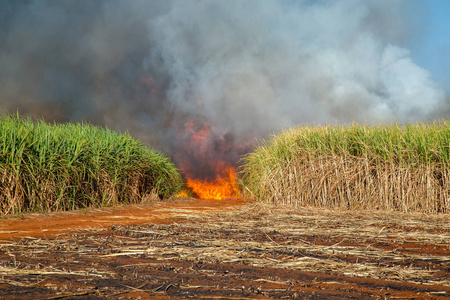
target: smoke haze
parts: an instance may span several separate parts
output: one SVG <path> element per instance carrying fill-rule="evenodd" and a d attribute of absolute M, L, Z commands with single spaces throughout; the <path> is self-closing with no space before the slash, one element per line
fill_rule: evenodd
<path fill-rule="evenodd" d="M 210 132 L 205 152 L 216 152 L 220 159 L 234 163 L 257 138 L 265 138 L 270 133 L 300 124 L 408 121 L 422 121 L 439 116 L 447 107 L 446 94 L 430 78 L 430 74 L 413 62 L 405 45 L 413 34 L 408 26 L 408 6 L 415 1 L 392 0 L 286 1 L 265 0 L 227 1 L 186 0 L 153 1 L 147 0 L 39 0 L 0 0 L 0 112 L 25 114 L 58 122 L 84 120 L 120 131 L 125 131 L 153 147 L 167 152 L 176 160 L 191 153 L 185 149 L 191 137 L 186 135 L 185 124 L 192 120 L 201 129 L 208 125 Z"/>

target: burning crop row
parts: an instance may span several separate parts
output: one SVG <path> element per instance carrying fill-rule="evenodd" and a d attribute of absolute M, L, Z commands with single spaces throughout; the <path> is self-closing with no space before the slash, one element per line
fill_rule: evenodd
<path fill-rule="evenodd" d="M 235 169 L 232 167 L 228 167 L 226 170 L 227 175 L 223 176 L 220 175 L 210 182 L 209 180 L 193 179 L 187 178 L 187 182 L 186 185 L 188 190 L 195 196 L 201 199 L 205 199 L 222 200 L 233 198 L 238 198 L 240 195 L 240 193 L 236 177 Z"/>
<path fill-rule="evenodd" d="M 282 133 L 259 147 L 252 153 L 245 157 L 242 172 L 243 183 L 255 198 L 263 202 L 282 203 L 300 206 L 332 207 L 350 209 L 376 209 L 397 210 L 406 212 L 413 211 L 428 213 L 450 213 L 450 123 L 445 121 L 440 123 L 376 126 L 356 125 L 346 126 L 302 127 Z"/>
<path fill-rule="evenodd" d="M 115 205 L 121 203 L 136 203 L 149 196 L 157 194 L 161 197 L 168 197 L 179 191 L 181 184 L 181 176 L 173 164 L 161 154 L 144 146 L 126 134 L 119 134 L 86 124 L 49 125 L 43 122 L 34 123 L 30 120 L 12 117 L 0 118 L 0 213 L 35 211 L 66 210 L 90 206 Z"/>
<path fill-rule="evenodd" d="M 177 168 L 161 154 L 144 146 L 127 135 L 121 135 L 86 124 L 48 125 L 42 121 L 37 123 L 17 117 L 0 118 L 0 213 L 32 211 L 66 210 L 89 206 L 114 205 L 120 203 L 136 203 L 153 193 L 165 198 L 175 195 L 219 200 L 241 197 L 240 180 L 247 195 L 260 201 L 301 206 L 331 207 L 350 209 L 371 209 L 446 213 L 450 212 L 450 122 L 420 124 L 377 126 L 356 125 L 346 126 L 302 127 L 282 133 L 244 157 L 248 147 L 231 148 L 235 146 L 229 137 L 222 137 L 211 125 L 187 122 L 177 138 L 183 152 L 173 153 L 177 165 L 184 177 L 185 189 L 181 194 L 182 178 Z M 236 173 L 237 164 L 242 156 L 240 174 L 242 178 L 238 180 Z"/>
<path fill-rule="evenodd" d="M 240 192 L 236 175 L 236 165 L 239 159 L 239 153 L 245 153 L 245 147 L 234 145 L 227 136 L 222 136 L 214 131 L 214 127 L 207 123 L 203 124 L 191 121 L 184 123 L 184 127 L 177 136 L 178 148 L 183 150 L 175 153 L 177 164 L 185 178 L 186 189 L 177 196 L 187 196 L 191 195 L 201 199 L 206 199 L 221 200 L 240 197 Z"/>

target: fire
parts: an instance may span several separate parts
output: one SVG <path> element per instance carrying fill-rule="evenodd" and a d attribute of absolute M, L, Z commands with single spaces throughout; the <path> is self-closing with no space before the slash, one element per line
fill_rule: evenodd
<path fill-rule="evenodd" d="M 201 118 L 196 118 L 195 122 L 191 120 L 185 123 L 186 119 L 183 116 L 180 123 L 174 122 L 179 128 L 173 144 L 176 163 L 186 179 L 186 189 L 179 193 L 176 197 L 187 197 L 192 196 L 203 199 L 221 200 L 240 197 L 236 175 L 236 168 L 235 163 L 240 155 L 237 155 L 239 147 L 236 147 L 233 135 L 220 129 L 215 127 Z M 137 89 L 150 93 L 157 97 L 163 98 L 164 94 L 158 89 L 158 85 L 151 73 L 145 73 L 136 84 Z"/>
<path fill-rule="evenodd" d="M 186 197 L 189 193 L 194 196 L 203 199 L 221 200 L 240 197 L 236 174 L 236 168 L 232 164 L 221 159 L 221 151 L 217 151 L 219 138 L 212 133 L 212 126 L 208 124 L 200 126 L 191 121 L 184 124 L 184 129 L 177 138 L 183 145 L 183 152 L 178 153 L 178 164 L 186 179 L 186 190 L 177 195 L 179 197 Z"/>
<path fill-rule="evenodd" d="M 239 191 L 235 171 L 232 167 L 229 167 L 226 172 L 227 174 L 224 176 L 220 176 L 215 179 L 211 181 L 205 180 L 201 180 L 187 179 L 187 187 L 197 196 L 201 199 L 206 199 L 221 200 L 239 197 Z"/>

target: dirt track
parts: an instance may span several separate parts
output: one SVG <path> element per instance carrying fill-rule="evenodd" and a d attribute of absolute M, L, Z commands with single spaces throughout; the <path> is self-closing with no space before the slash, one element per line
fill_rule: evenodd
<path fill-rule="evenodd" d="M 135 299 L 282 299 L 450 299 L 450 215 L 432 216 L 409 214 L 370 212 L 335 212 L 316 209 L 268 208 L 236 201 L 207 201 L 186 199 L 182 201 L 83 212 L 42 215 L 33 214 L 17 218 L 0 220 L 0 297 L 7 299 Z"/>

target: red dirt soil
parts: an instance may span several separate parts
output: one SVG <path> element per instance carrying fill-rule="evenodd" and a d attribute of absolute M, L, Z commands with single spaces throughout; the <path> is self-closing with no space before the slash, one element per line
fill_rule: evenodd
<path fill-rule="evenodd" d="M 204 200 L 189 198 L 180 198 L 165 202 L 158 202 L 145 204 L 93 209 L 84 211 L 64 212 L 56 212 L 44 214 L 33 213 L 21 215 L 20 217 L 11 217 L 4 220 L 0 220 L 0 240 L 4 240 L 14 238 L 27 236 L 34 237 L 50 238 L 62 233 L 77 230 L 107 227 L 116 224 L 127 225 L 149 223 L 171 223 L 175 221 L 172 215 L 171 209 L 187 209 L 199 214 L 203 211 L 219 210 L 226 210 L 238 205 L 242 205 L 246 202 L 241 199 L 234 199 L 217 201 L 213 200 Z"/>
<path fill-rule="evenodd" d="M 368 212 L 332 211 L 321 209 L 296 208 L 264 206 L 239 200 L 214 201 L 191 199 L 179 199 L 165 202 L 81 211 L 44 214 L 29 214 L 0 220 L 0 299 L 193 299 L 450 299 L 450 215 L 433 216 L 372 211 Z"/>

